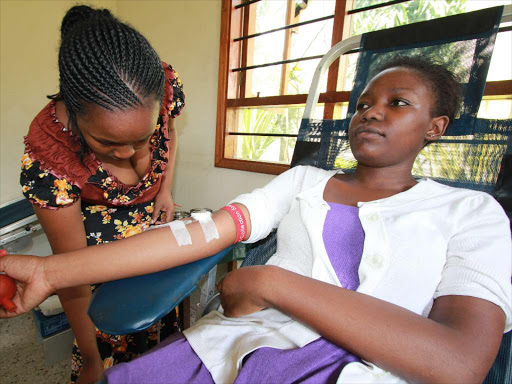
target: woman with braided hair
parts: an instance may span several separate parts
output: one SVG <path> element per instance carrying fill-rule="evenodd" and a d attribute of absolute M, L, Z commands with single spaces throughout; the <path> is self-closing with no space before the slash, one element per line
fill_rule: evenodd
<path fill-rule="evenodd" d="M 128 237 L 142 232 L 152 224 L 173 220 L 174 204 L 171 194 L 177 139 L 174 122 L 184 105 L 183 86 L 174 68 L 160 61 L 158 54 L 141 34 L 116 18 L 107 9 L 96 9 L 86 6 L 75 6 L 68 11 L 62 22 L 59 56 L 60 90 L 35 118 L 25 139 L 26 149 L 22 161 L 21 183 L 24 195 L 33 203 L 36 214 L 44 229 L 54 253 L 60 253 Z M 161 323 L 140 334 L 115 336 L 102 333 L 95 328 L 86 313 L 91 294 L 89 285 L 60 290 L 58 294 L 76 337 L 73 349 L 71 382 L 90 383 L 102 377 L 103 369 L 119 362 L 127 362 L 179 328 L 179 315 L 177 309 L 165 317 Z"/>

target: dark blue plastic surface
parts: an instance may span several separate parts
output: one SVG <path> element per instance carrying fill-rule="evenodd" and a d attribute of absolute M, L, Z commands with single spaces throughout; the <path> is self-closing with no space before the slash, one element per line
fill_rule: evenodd
<path fill-rule="evenodd" d="M 32 204 L 28 200 L 24 199 L 8 205 L 0 209 L 0 228 L 7 226 L 25 218 L 35 214 Z"/>
<path fill-rule="evenodd" d="M 152 274 L 123 279 L 106 283 L 97 289 L 93 295 L 88 311 L 90 317 L 97 328 L 104 332 L 115 335 L 128 334 L 146 329 L 164 316 L 174 308 L 194 290 L 199 280 L 212 268 L 225 257 L 232 247 L 230 247 L 212 256 L 189 264 Z"/>
<path fill-rule="evenodd" d="M 55 315 L 45 316 L 41 311 L 37 310 L 32 310 L 35 318 L 36 326 L 39 330 L 41 337 L 44 338 L 51 336 L 59 332 L 61 332 L 70 328 L 69 322 L 64 312 Z"/>

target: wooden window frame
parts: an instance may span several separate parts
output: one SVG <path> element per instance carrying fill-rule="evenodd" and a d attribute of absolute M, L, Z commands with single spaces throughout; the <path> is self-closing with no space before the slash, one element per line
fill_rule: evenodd
<path fill-rule="evenodd" d="M 232 72 L 236 68 L 244 68 L 251 64 L 247 62 L 248 53 L 251 49 L 252 39 L 239 39 L 243 36 L 247 36 L 251 20 L 250 7 L 244 7 L 242 3 L 247 4 L 248 0 L 222 0 L 218 84 L 217 117 L 216 124 L 215 167 L 277 175 L 289 169 L 290 165 L 267 162 L 234 159 L 225 156 L 233 153 L 234 149 L 226 146 L 227 128 L 229 123 L 227 113 L 228 108 L 241 107 L 254 107 L 288 105 L 287 106 L 306 104 L 307 94 L 286 95 L 263 97 L 246 97 L 246 71 Z M 350 92 L 346 91 L 337 91 L 339 64 L 339 58 L 328 69 L 326 92 L 321 93 L 319 97 L 319 103 L 324 103 L 324 119 L 333 119 L 335 103 L 349 102 Z M 342 40 L 346 10 L 346 0 L 336 0 L 332 38 L 332 47 Z M 483 96 L 506 96 L 512 94 L 512 80 L 487 82 Z M 288 29 L 285 36 L 287 42 L 292 29 Z M 291 21 L 293 16 L 288 11 L 286 20 Z M 280 90 L 283 91 L 285 84 L 282 77 Z M 289 65 L 283 65 L 282 71 L 286 71 Z"/>

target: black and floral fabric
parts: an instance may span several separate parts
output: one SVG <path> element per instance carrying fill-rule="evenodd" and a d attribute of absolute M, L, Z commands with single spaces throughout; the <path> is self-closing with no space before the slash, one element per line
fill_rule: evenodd
<path fill-rule="evenodd" d="M 154 205 L 152 201 L 134 206 L 110 207 L 102 205 L 92 205 L 82 202 L 82 214 L 86 231 L 87 245 L 92 246 L 130 237 L 143 232 L 150 224 Z M 97 342 L 100 355 L 103 360 L 104 370 L 115 364 L 129 361 L 153 347 L 170 335 L 181 330 L 182 325 L 179 307 L 176 307 L 159 322 L 144 331 L 128 335 L 111 335 L 96 329 Z M 72 368 L 71 383 L 75 383 L 78 378 L 83 361 L 75 339 L 72 352 Z M 93 291 L 99 286 L 93 286 Z"/>
<path fill-rule="evenodd" d="M 65 178 L 60 178 L 56 176 L 37 161 L 33 161 L 27 153 L 22 156 L 22 170 L 20 178 L 23 195 L 33 203 L 43 208 L 56 209 L 73 204 L 80 196 L 80 188 Z M 97 171 L 86 182 L 96 185 L 102 189 L 104 199 L 111 205 L 125 205 L 142 195 L 156 183 L 164 172 L 162 165 L 167 163 L 166 154 L 167 150 L 166 145 L 168 140 L 160 129 L 162 125 L 158 124 L 150 141 L 152 149 L 152 166 L 149 172 L 134 186 L 127 186 L 121 182 L 98 162 Z"/>

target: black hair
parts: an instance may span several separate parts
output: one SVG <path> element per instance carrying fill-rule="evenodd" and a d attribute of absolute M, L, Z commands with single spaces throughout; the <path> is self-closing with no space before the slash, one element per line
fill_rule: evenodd
<path fill-rule="evenodd" d="M 87 104 L 92 103 L 111 111 L 131 108 L 142 105 L 143 99 L 151 97 L 160 102 L 163 98 L 165 75 L 159 56 L 144 37 L 132 27 L 120 21 L 106 9 L 97 9 L 82 5 L 70 8 L 61 22 L 61 44 L 58 58 L 60 81 L 60 90 L 58 94 L 49 97 L 64 101 L 69 117 L 68 127 L 80 138 L 82 156 L 88 148 L 76 122 L 76 116 L 85 113 Z"/>
<path fill-rule="evenodd" d="M 462 87 L 453 73 L 444 66 L 425 58 L 417 56 L 397 56 L 378 66 L 374 72 L 374 76 L 383 71 L 392 68 L 401 67 L 411 69 L 419 73 L 426 82 L 433 94 L 434 104 L 431 113 L 431 117 L 446 116 L 450 119 L 450 123 L 454 120 L 459 110 L 462 91 Z"/>

